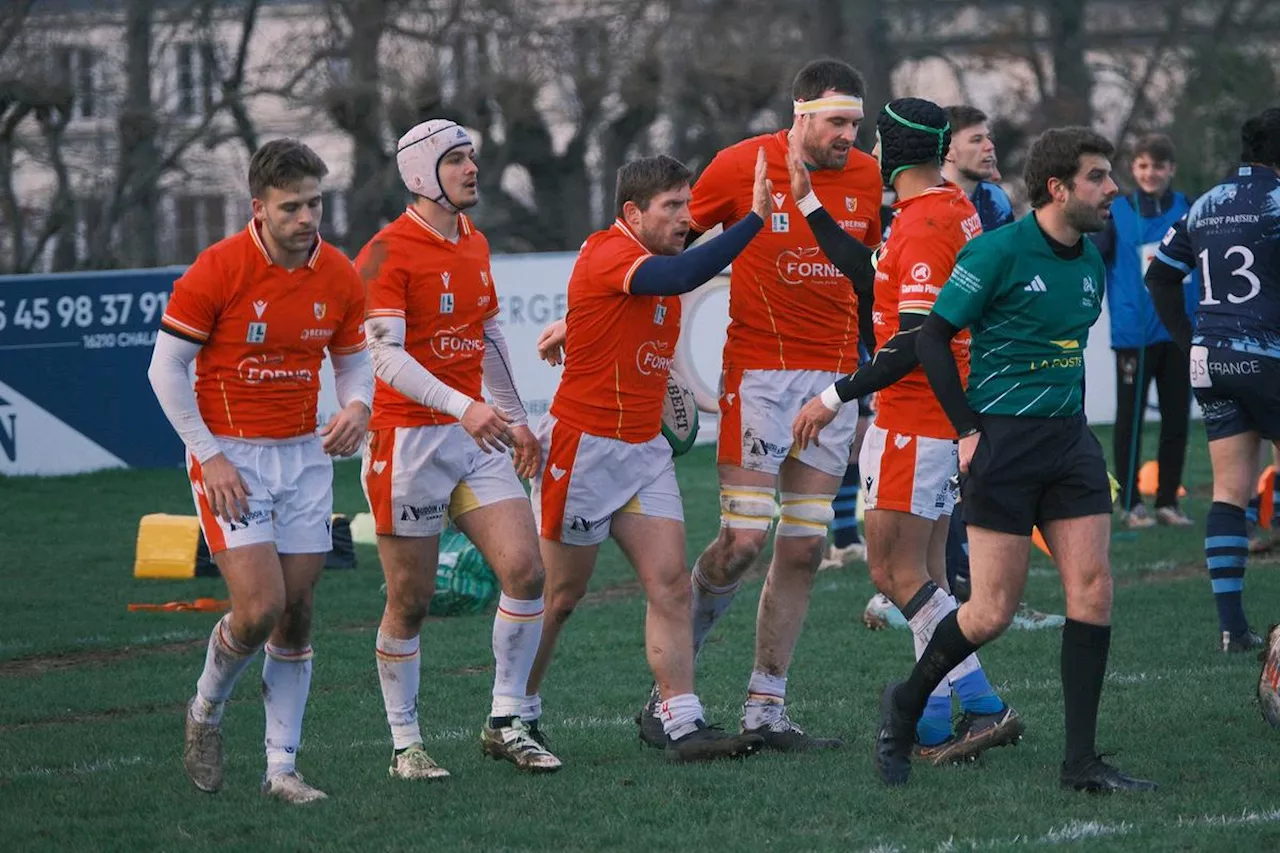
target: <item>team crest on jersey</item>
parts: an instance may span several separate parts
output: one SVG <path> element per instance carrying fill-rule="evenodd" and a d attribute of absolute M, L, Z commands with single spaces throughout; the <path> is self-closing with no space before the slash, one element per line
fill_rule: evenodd
<path fill-rule="evenodd" d="M 252 344 L 260 344 L 265 342 L 267 328 L 267 324 L 260 322 L 249 322 L 246 338 L 246 342 Z"/>
<path fill-rule="evenodd" d="M 322 302 L 317 302 L 313 305 L 315 320 L 323 320 L 327 313 L 327 304 Z"/>
<path fill-rule="evenodd" d="M 845 203 L 846 211 L 850 213 L 856 212 L 858 205 L 858 199 L 855 197 L 851 197 L 845 196 Z"/>
<path fill-rule="evenodd" d="M 442 283 L 445 290 L 448 290 L 450 286 L 451 272 L 442 272 L 441 275 L 442 279 Z"/>

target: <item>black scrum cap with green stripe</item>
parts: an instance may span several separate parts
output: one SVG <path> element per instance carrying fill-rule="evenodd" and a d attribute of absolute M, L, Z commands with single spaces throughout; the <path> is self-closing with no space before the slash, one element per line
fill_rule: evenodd
<path fill-rule="evenodd" d="M 883 107 L 877 118 L 877 133 L 879 138 L 882 176 L 886 186 L 892 186 L 893 179 L 905 169 L 924 164 L 941 164 L 950 143 L 950 128 L 944 109 L 931 101 L 917 98 L 901 98 L 893 101 Z"/>

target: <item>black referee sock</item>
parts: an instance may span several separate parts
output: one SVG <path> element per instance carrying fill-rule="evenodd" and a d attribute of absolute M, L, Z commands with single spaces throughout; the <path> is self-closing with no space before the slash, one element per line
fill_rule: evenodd
<path fill-rule="evenodd" d="M 899 708 L 917 722 L 922 716 L 930 694 L 952 669 L 978 650 L 978 646 L 970 642 L 963 634 L 959 627 L 957 618 L 958 610 L 953 610 L 939 622 L 930 641 L 907 679 L 897 693 Z"/>
<path fill-rule="evenodd" d="M 1066 766 L 1073 769 L 1097 756 L 1095 741 L 1099 705 L 1107 664 L 1111 634 L 1110 625 L 1095 625 L 1067 618 L 1063 629 L 1061 652 L 1061 678 L 1063 687 L 1066 731 Z"/>

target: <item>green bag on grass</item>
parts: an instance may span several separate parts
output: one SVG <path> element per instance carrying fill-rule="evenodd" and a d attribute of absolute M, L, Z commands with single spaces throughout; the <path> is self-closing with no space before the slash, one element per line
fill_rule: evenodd
<path fill-rule="evenodd" d="M 448 526 L 440 536 L 435 592 L 429 607 L 429 614 L 433 616 L 451 616 L 483 613 L 496 603 L 500 589 L 495 575 L 475 545 L 456 527 Z"/>

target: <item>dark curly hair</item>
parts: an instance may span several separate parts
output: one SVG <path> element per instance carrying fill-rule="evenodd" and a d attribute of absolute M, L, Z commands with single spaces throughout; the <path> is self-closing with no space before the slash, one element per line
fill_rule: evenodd
<path fill-rule="evenodd" d="M 877 128 L 880 140 L 882 177 L 886 186 L 892 186 L 892 182 L 899 172 L 916 165 L 941 163 L 950 144 L 951 130 L 945 110 L 934 102 L 918 98 L 903 98 L 892 101 L 881 110 L 877 118 Z"/>
<path fill-rule="evenodd" d="M 1272 167 L 1280 167 L 1280 108 L 1272 107 L 1245 121 L 1241 129 L 1241 138 L 1242 146 L 1241 161 L 1248 163 L 1256 163 Z"/>

